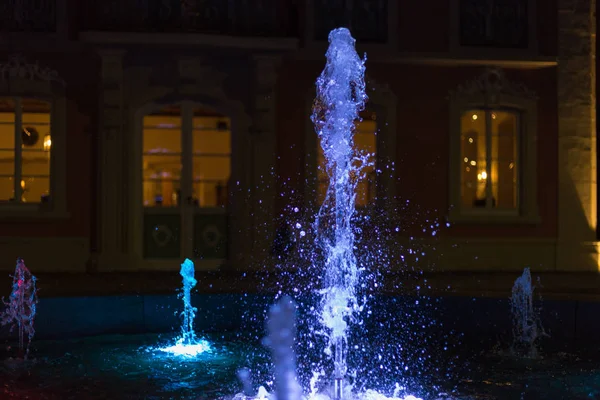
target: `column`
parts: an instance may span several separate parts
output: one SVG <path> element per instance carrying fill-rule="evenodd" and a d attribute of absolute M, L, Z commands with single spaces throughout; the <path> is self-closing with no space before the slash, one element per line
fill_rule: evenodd
<path fill-rule="evenodd" d="M 123 161 L 124 137 L 123 64 L 124 50 L 102 50 L 100 53 L 102 65 L 101 77 L 102 81 L 100 97 L 98 148 L 100 152 L 98 160 L 99 186 L 98 196 L 99 212 L 99 270 L 110 270 L 122 268 L 119 262 L 123 262 L 122 256 L 126 242 L 124 213 L 125 209 L 125 202 L 123 188 L 126 174 L 123 173 L 125 166 Z"/>
<path fill-rule="evenodd" d="M 251 198 L 252 234 L 252 253 L 254 260 L 261 260 L 268 256 L 272 244 L 274 232 L 276 228 L 275 223 L 278 219 L 274 214 L 275 196 L 277 196 L 275 171 L 277 155 L 275 86 L 277 79 L 277 69 L 280 64 L 280 58 L 276 56 L 264 55 L 254 56 L 255 76 L 255 84 L 253 101 L 251 138 L 252 152 L 251 190 L 253 194 Z"/>
<path fill-rule="evenodd" d="M 597 210 L 596 189 L 596 160 L 595 75 L 595 0 L 576 2 L 568 0 L 558 0 L 558 29 L 559 35 L 558 52 L 559 58 L 557 71 L 558 77 L 558 119 L 559 123 L 558 162 L 558 219 L 557 270 L 580 271 L 598 271 L 598 261 L 596 243 L 596 214 Z M 544 140 L 542 131 L 539 136 L 539 140 Z"/>

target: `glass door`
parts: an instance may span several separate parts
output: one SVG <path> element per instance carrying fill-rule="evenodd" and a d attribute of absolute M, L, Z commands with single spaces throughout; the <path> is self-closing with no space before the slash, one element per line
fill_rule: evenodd
<path fill-rule="evenodd" d="M 143 116 L 143 206 L 144 210 L 143 237 L 143 255 L 145 259 L 180 259 L 185 258 L 210 261 L 218 264 L 227 258 L 227 210 L 231 164 L 231 142 L 230 119 L 208 108 L 189 102 L 164 107 L 154 113 Z"/>

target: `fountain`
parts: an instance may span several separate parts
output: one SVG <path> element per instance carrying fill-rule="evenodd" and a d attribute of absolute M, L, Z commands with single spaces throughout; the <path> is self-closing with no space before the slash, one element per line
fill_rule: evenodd
<path fill-rule="evenodd" d="M 542 336 L 546 336 L 541 325 L 538 313 L 535 309 L 533 303 L 533 293 L 535 288 L 531 280 L 530 268 L 525 268 L 523 274 L 516 279 L 512 289 L 511 304 L 511 310 L 513 322 L 513 343 L 512 352 L 517 355 L 534 358 L 537 354 L 536 341 Z"/>
<path fill-rule="evenodd" d="M 324 352 L 333 363 L 332 390 L 327 389 L 322 392 L 317 388 L 317 382 L 324 373 L 313 371 L 309 392 L 306 399 L 319 400 L 350 398 L 376 400 L 421 400 L 411 395 L 399 397 L 405 388 L 397 384 L 391 398 L 373 390 L 366 390 L 356 393 L 347 381 L 348 329 L 351 323 L 357 322 L 357 315 L 364 309 L 356 293 L 359 280 L 359 270 L 354 252 L 355 244 L 355 228 L 353 221 L 355 210 L 355 189 L 361 175 L 363 166 L 369 163 L 369 155 L 357 154 L 353 146 L 355 123 L 367 100 L 364 77 L 366 58 L 360 58 L 354 47 L 355 41 L 347 28 L 339 28 L 330 32 L 326 66 L 316 82 L 317 92 L 311 117 L 323 149 L 329 181 L 326 197 L 314 221 L 313 228 L 317 234 L 316 245 L 323 258 L 324 279 L 318 312 L 319 320 L 324 329 L 327 341 Z M 295 370 L 295 356 L 293 349 L 295 328 L 294 321 L 295 307 L 289 298 L 284 298 L 271 309 L 268 325 L 269 335 L 265 341 L 272 350 L 276 388 L 275 398 L 269 394 L 264 387 L 260 387 L 257 395 L 250 398 L 256 400 L 278 399 L 283 400 L 302 398 Z M 238 394 L 234 399 L 247 399 L 250 383 L 249 372 L 243 369 L 238 375 L 244 386 L 244 394 Z"/>
<path fill-rule="evenodd" d="M 333 357 L 334 369 L 334 390 L 336 399 L 342 397 L 344 379 L 347 371 L 346 359 L 347 355 L 347 324 L 353 320 L 354 313 L 360 309 L 355 293 L 358 276 L 354 247 L 355 238 L 352 220 L 355 210 L 355 188 L 357 180 L 352 178 L 361 172 L 357 165 L 353 143 L 354 125 L 367 100 L 364 77 L 365 67 L 365 59 L 360 58 L 354 48 L 355 40 L 346 28 L 337 28 L 329 34 L 330 45 L 326 55 L 327 61 L 325 68 L 317 80 L 317 95 L 314 103 L 312 119 L 321 142 L 329 178 L 329 186 L 325 200 L 314 222 L 315 231 L 320 232 L 316 243 L 323 252 L 325 260 L 324 290 L 322 290 L 321 321 L 325 328 L 328 336 L 327 354 Z"/>
<path fill-rule="evenodd" d="M 11 325 L 10 329 L 11 331 L 17 326 L 19 337 L 19 353 L 25 359 L 27 358 L 31 341 L 35 333 L 34 325 L 34 321 L 36 313 L 36 305 L 38 301 L 36 283 L 36 277 L 30 273 L 22 258 L 18 258 L 13 277 L 12 291 L 8 301 L 2 300 L 7 309 L 0 314 L 0 325 Z M 27 335 L 27 343 L 25 346 L 25 335 Z"/>
<path fill-rule="evenodd" d="M 187 357 L 193 357 L 202 353 L 211 351 L 210 345 L 206 340 L 197 338 L 193 329 L 193 325 L 197 309 L 191 305 L 191 289 L 196 286 L 197 281 L 194 276 L 195 272 L 194 268 L 194 264 L 190 259 L 186 259 L 181 265 L 180 274 L 183 279 L 183 289 L 180 297 L 183 299 L 184 309 L 181 314 L 183 320 L 181 330 L 181 335 L 173 346 L 161 348 L 162 351 L 171 353 Z"/>
<path fill-rule="evenodd" d="M 267 324 L 268 335 L 264 340 L 264 344 L 270 348 L 275 369 L 275 374 L 276 400 L 301 400 L 302 391 L 297 379 L 296 372 L 296 359 L 294 349 L 296 337 L 296 305 L 290 297 L 284 296 L 276 304 L 271 307 Z"/>

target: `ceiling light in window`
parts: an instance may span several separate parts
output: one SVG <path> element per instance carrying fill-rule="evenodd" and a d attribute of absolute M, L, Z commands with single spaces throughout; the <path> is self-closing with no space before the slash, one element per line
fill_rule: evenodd
<path fill-rule="evenodd" d="M 51 138 L 52 137 L 48 134 L 44 136 L 43 145 L 44 152 L 45 151 L 50 151 L 52 143 Z"/>
<path fill-rule="evenodd" d="M 465 164 L 466 163 L 469 161 L 467 157 L 465 157 L 464 160 Z"/>
<path fill-rule="evenodd" d="M 473 166 L 476 166 L 476 161 L 473 160 L 469 163 Z"/>
<path fill-rule="evenodd" d="M 474 121 L 478 119 L 478 118 L 477 114 L 473 114 L 472 116 L 472 120 Z"/>
<path fill-rule="evenodd" d="M 474 142 L 473 138 L 470 138 L 468 139 L 469 143 L 473 143 Z"/>

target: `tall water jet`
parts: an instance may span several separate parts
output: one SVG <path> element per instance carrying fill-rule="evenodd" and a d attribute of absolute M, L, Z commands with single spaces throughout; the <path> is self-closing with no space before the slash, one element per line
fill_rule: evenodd
<path fill-rule="evenodd" d="M 539 316 L 534 307 L 533 300 L 533 295 L 535 287 L 532 283 L 530 269 L 525 267 L 523 274 L 515 280 L 512 290 L 511 302 L 511 309 L 513 324 L 513 352 L 519 356 L 534 357 L 537 355 L 536 341 L 545 334 L 541 325 Z"/>
<path fill-rule="evenodd" d="M 212 350 L 209 344 L 206 340 L 197 338 L 193 327 L 195 316 L 197 309 L 191 305 L 191 290 L 196 286 L 197 282 L 195 275 L 194 263 L 190 259 L 186 259 L 181 265 L 180 274 L 183 279 L 183 288 L 180 297 L 182 298 L 184 308 L 181 314 L 182 318 L 181 335 L 177 340 L 175 345 L 160 349 L 161 350 L 179 355 L 191 357 Z"/>
<path fill-rule="evenodd" d="M 13 277 L 12 291 L 8 301 L 2 299 L 6 309 L 0 315 L 0 325 L 11 325 L 10 332 L 17 326 L 19 338 L 19 351 L 21 356 L 26 359 L 29 352 L 31 341 L 35 333 L 34 323 L 36 312 L 36 305 L 38 301 L 36 283 L 36 277 L 30 273 L 22 258 L 18 258 Z M 27 335 L 27 343 L 25 346 L 25 335 Z"/>
<path fill-rule="evenodd" d="M 316 84 L 317 92 L 313 107 L 312 119 L 324 153 L 329 180 L 329 185 L 325 200 L 314 222 L 315 231 L 318 232 L 317 244 L 323 252 L 325 261 L 324 284 L 322 291 L 321 322 L 325 328 L 328 338 L 327 354 L 333 357 L 334 368 L 335 398 L 342 398 L 343 380 L 347 371 L 347 328 L 359 306 L 356 295 L 356 286 L 358 279 L 358 272 L 354 250 L 355 235 L 352 220 L 355 210 L 355 189 L 360 168 L 355 165 L 356 156 L 353 144 L 355 124 L 367 100 L 364 77 L 366 57 L 361 59 L 354 48 L 355 41 L 347 28 L 339 28 L 330 32 L 326 66 L 317 80 Z"/>

